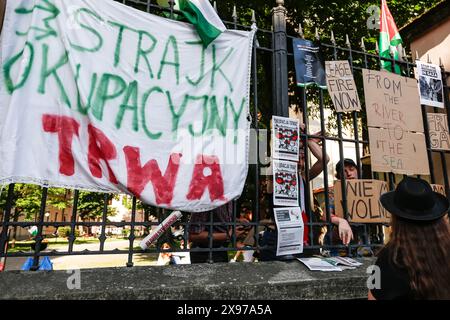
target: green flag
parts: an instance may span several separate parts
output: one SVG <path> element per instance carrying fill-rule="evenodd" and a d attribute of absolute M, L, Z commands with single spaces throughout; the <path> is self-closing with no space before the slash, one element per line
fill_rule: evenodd
<path fill-rule="evenodd" d="M 396 25 L 387 5 L 386 0 L 382 0 L 381 7 L 380 27 L 379 46 L 379 56 L 390 59 L 391 57 L 390 53 L 392 50 L 395 61 L 399 59 L 399 55 L 397 47 L 400 44 L 402 44 L 402 40 L 399 33 Z M 391 61 L 383 61 L 382 59 L 381 64 L 382 69 L 392 71 Z M 401 72 L 399 65 L 395 65 L 395 73 L 400 74 Z"/>

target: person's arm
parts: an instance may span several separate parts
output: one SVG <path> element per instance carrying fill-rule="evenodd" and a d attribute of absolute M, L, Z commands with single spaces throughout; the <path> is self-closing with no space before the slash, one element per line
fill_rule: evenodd
<path fill-rule="evenodd" d="M 207 231 L 203 231 L 199 233 L 190 233 L 189 237 L 189 241 L 196 243 L 203 244 L 208 244 L 209 242 L 209 232 Z M 217 232 L 213 232 L 212 235 L 213 241 L 224 242 L 228 241 L 230 238 L 228 234 L 227 233 Z"/>
<path fill-rule="evenodd" d="M 372 294 L 370 290 L 368 292 L 368 300 L 376 300 L 376 299 Z"/>
<path fill-rule="evenodd" d="M 351 228 L 347 220 L 343 218 L 341 218 L 332 214 L 331 217 L 331 222 L 337 226 L 338 226 L 339 236 L 342 241 L 344 245 L 348 245 L 353 238 L 353 233 Z"/>
<path fill-rule="evenodd" d="M 318 144 L 317 139 L 311 138 L 309 139 L 308 140 L 308 146 L 311 151 L 311 152 L 317 159 L 317 160 L 311 167 L 309 171 L 309 179 L 311 180 L 318 176 L 323 170 L 324 169 L 323 164 L 323 152 L 322 147 Z M 326 153 L 325 158 L 325 164 L 329 164 L 328 163 L 330 159 L 329 157 Z M 315 135 L 318 134 L 317 132 Z"/>

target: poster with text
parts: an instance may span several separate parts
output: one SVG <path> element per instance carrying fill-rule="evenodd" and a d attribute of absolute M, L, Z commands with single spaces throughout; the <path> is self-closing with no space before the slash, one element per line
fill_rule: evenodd
<path fill-rule="evenodd" d="M 297 162 L 299 158 L 299 122 L 297 119 L 293 119 L 284 117 L 272 116 L 272 131 L 273 135 L 272 139 L 273 143 L 273 158 L 277 159 L 286 160 Z"/>
<path fill-rule="evenodd" d="M 423 125 L 422 114 L 416 79 L 404 77 L 392 73 L 363 69 L 363 80 L 366 104 L 367 120 L 369 128 L 369 140 L 372 170 L 380 172 L 391 172 L 401 174 L 429 174 L 429 170 Z"/>
<path fill-rule="evenodd" d="M 444 108 L 444 100 L 443 85 L 441 69 L 438 65 L 430 64 L 422 62 L 417 60 L 416 62 L 420 96 L 420 100 L 421 104 L 430 106 L 435 107 Z"/>
<path fill-rule="evenodd" d="M 297 168 L 297 163 L 288 161 L 277 160 L 273 160 L 273 191 L 273 201 L 274 205 L 279 206 L 299 206 L 299 188 Z"/>
<path fill-rule="evenodd" d="M 354 180 L 346 180 L 346 185 L 345 189 L 347 202 L 347 209 L 349 221 L 357 223 L 389 223 L 390 219 L 390 213 L 383 207 L 379 201 L 381 194 L 389 191 L 388 184 L 383 181 L 367 179 L 356 179 Z M 339 217 L 344 217 L 344 208 L 341 185 L 343 181 L 337 180 L 334 185 L 335 209 L 335 214 Z"/>
<path fill-rule="evenodd" d="M 336 111 L 341 112 L 359 111 L 361 108 L 359 97 L 350 65 L 348 61 L 344 60 L 345 61 L 325 61 L 325 71 L 328 91 Z"/>
<path fill-rule="evenodd" d="M 425 134 L 399 130 L 393 130 L 382 128 L 375 128 L 369 127 L 369 144 L 370 150 L 372 171 L 379 172 L 391 172 L 399 174 L 406 174 L 411 175 L 415 174 L 430 175 L 425 138 Z"/>
<path fill-rule="evenodd" d="M 326 89 L 326 83 L 324 67 L 320 54 L 320 46 L 309 40 L 295 38 L 293 41 L 294 63 L 295 63 L 297 86 L 304 87 L 315 84 L 321 88 Z"/>
<path fill-rule="evenodd" d="M 427 113 L 427 117 L 428 127 L 430 142 L 431 149 L 436 150 L 450 150 L 450 138 L 448 124 L 448 119 L 446 114 L 438 113 Z"/>
<path fill-rule="evenodd" d="M 286 207 L 284 208 L 274 208 L 274 215 L 277 228 L 277 233 L 278 239 L 276 256 L 303 253 L 303 248 L 304 224 L 302 217 L 300 207 Z"/>

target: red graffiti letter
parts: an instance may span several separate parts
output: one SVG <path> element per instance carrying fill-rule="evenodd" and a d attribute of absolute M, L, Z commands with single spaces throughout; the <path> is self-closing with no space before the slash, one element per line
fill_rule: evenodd
<path fill-rule="evenodd" d="M 156 202 L 158 204 L 166 204 L 170 206 L 173 196 L 173 192 L 179 167 L 180 159 L 182 155 L 177 153 L 171 154 L 168 166 L 163 177 L 162 175 L 157 161 L 153 159 L 149 161 L 143 166 L 141 166 L 140 155 L 140 148 L 125 146 L 123 150 L 125 154 L 128 175 L 127 188 L 139 198 L 148 182 L 151 181 L 154 190 Z"/>
<path fill-rule="evenodd" d="M 197 200 L 201 198 L 206 188 L 210 189 L 209 190 L 210 196 L 211 201 L 219 200 L 226 201 L 223 195 L 224 193 L 224 187 L 219 160 L 216 156 L 199 155 L 197 159 L 188 193 L 186 197 L 189 200 Z M 212 173 L 205 175 L 205 168 L 209 168 Z"/>
<path fill-rule="evenodd" d="M 79 124 L 75 119 L 66 116 L 48 115 L 43 115 L 42 120 L 44 132 L 58 133 L 59 149 L 59 172 L 64 175 L 71 176 L 74 174 L 74 159 L 72 153 L 72 143 L 74 135 L 78 136 Z"/>
<path fill-rule="evenodd" d="M 94 177 L 101 178 L 102 176 L 102 171 L 100 165 L 100 160 L 104 160 L 108 169 L 109 179 L 111 183 L 116 184 L 118 183 L 116 178 L 109 165 L 108 160 L 114 160 L 117 156 L 116 149 L 112 142 L 105 136 L 103 132 L 89 124 L 88 127 L 89 140 L 88 163 L 91 173 Z"/>

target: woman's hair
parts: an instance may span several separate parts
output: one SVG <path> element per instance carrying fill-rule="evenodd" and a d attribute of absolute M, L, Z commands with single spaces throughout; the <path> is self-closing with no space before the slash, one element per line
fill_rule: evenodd
<path fill-rule="evenodd" d="M 405 220 L 392 215 L 391 218 L 392 228 L 391 237 L 388 244 L 390 259 L 396 267 L 407 269 L 410 281 L 410 285 L 415 299 L 450 299 L 450 226 L 447 215 L 435 221 L 418 223 Z"/>

